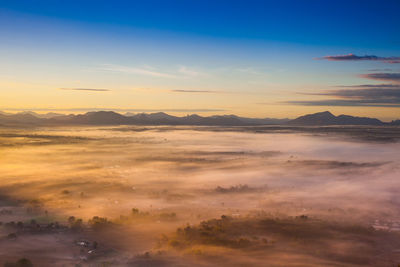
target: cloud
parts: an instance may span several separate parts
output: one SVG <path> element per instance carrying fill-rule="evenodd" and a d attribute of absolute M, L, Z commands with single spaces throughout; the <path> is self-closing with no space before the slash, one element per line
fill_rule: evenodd
<path fill-rule="evenodd" d="M 171 92 L 186 93 L 221 93 L 220 91 L 216 91 L 204 90 L 189 90 L 177 89 L 175 90 L 171 90 Z"/>
<path fill-rule="evenodd" d="M 66 90 L 83 91 L 87 91 L 98 92 L 102 92 L 111 91 L 110 89 L 106 89 L 92 88 L 58 88 L 61 90 Z"/>
<path fill-rule="evenodd" d="M 325 56 L 317 59 L 329 60 L 330 61 L 381 61 L 387 63 L 395 64 L 396 63 L 400 63 L 400 57 L 380 57 L 373 55 L 369 55 L 359 56 L 350 53 L 350 54 L 345 55 Z"/>
<path fill-rule="evenodd" d="M 146 68 L 137 68 L 125 66 L 109 64 L 106 64 L 99 68 L 99 69 L 103 71 L 117 72 L 122 73 L 132 74 L 136 74 L 155 77 L 164 78 L 177 78 L 177 76 L 172 74 L 161 72 L 156 71 L 152 69 Z"/>
<path fill-rule="evenodd" d="M 172 71 L 168 72 L 162 72 L 151 66 L 147 65 L 140 67 L 133 67 L 120 65 L 110 64 L 103 64 L 94 70 L 101 71 L 113 72 L 117 73 L 134 74 L 148 76 L 162 78 L 171 78 L 175 79 L 178 78 L 183 79 L 196 77 L 203 76 L 207 76 L 207 74 L 192 69 L 185 66 L 180 66 Z"/>
<path fill-rule="evenodd" d="M 378 103 L 381 101 L 365 100 L 347 100 L 337 99 L 333 99 L 331 100 L 321 100 L 299 101 L 287 101 L 282 103 L 287 104 L 295 105 L 308 106 L 354 106 L 375 107 L 400 107 L 400 103 Z"/>
<path fill-rule="evenodd" d="M 244 68 L 237 68 L 236 71 L 248 74 L 255 75 L 265 75 L 265 73 L 258 71 L 251 67 L 246 67 Z"/>
<path fill-rule="evenodd" d="M 335 87 L 353 88 L 397 88 L 400 86 L 396 84 L 363 84 L 361 85 L 340 85 Z"/>
<path fill-rule="evenodd" d="M 352 89 L 355 87 L 350 87 L 350 89 L 331 90 L 327 92 L 321 93 L 306 93 L 309 95 L 325 95 L 350 98 L 366 98 L 370 97 L 379 98 L 389 98 L 396 97 L 400 99 L 400 85 L 388 84 L 384 84 L 382 85 L 364 85 L 358 89 Z"/>
<path fill-rule="evenodd" d="M 359 75 L 360 77 L 374 80 L 391 81 L 396 83 L 400 83 L 400 73 L 371 73 L 369 74 L 363 74 Z"/>
<path fill-rule="evenodd" d="M 290 104 L 308 106 L 359 106 L 382 107 L 400 107 L 400 85 L 392 84 L 380 84 L 376 85 L 353 85 L 345 89 L 331 90 L 327 92 L 313 93 L 299 93 L 305 95 L 328 96 L 334 97 L 331 99 L 314 100 L 296 101 L 288 101 L 283 103 Z"/>
<path fill-rule="evenodd" d="M 195 77 L 204 75 L 203 73 L 190 69 L 189 68 L 185 66 L 180 66 L 182 67 L 179 67 L 178 71 L 179 73 L 184 75 L 186 76 Z"/>
<path fill-rule="evenodd" d="M 385 68 L 383 69 L 369 69 L 368 71 L 374 72 L 381 71 L 393 71 L 393 69 Z"/>

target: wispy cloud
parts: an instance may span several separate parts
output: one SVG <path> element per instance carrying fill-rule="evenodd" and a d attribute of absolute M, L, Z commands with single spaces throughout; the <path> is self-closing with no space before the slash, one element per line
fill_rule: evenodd
<path fill-rule="evenodd" d="M 385 72 L 389 71 L 393 71 L 394 70 L 389 68 L 385 68 L 383 69 L 369 69 L 368 71 L 374 72 L 381 71 L 385 71 Z"/>
<path fill-rule="evenodd" d="M 151 66 L 147 65 L 143 67 L 133 67 L 120 65 L 110 64 L 104 64 L 96 69 L 102 71 L 106 71 L 120 73 L 132 74 L 149 76 L 161 78 L 188 78 L 193 77 L 204 76 L 205 73 L 195 70 L 186 66 L 179 66 L 176 70 L 176 68 L 172 71 L 167 73 L 167 72 L 158 71 L 157 69 Z"/>
<path fill-rule="evenodd" d="M 220 91 L 204 90 L 190 90 L 178 89 L 174 89 L 176 90 L 171 90 L 171 92 L 184 93 L 223 93 Z"/>
<path fill-rule="evenodd" d="M 399 88 L 399 85 L 395 84 L 362 84 L 360 85 L 342 85 L 336 86 L 334 87 L 345 88 L 381 88 L 379 89 L 386 88 Z"/>
<path fill-rule="evenodd" d="M 334 97 L 331 99 L 313 100 L 291 101 L 284 102 L 290 104 L 308 106 L 358 106 L 391 107 L 400 107 L 400 85 L 392 84 L 381 84 L 379 85 L 366 85 L 350 86 L 346 89 L 332 90 L 326 92 L 312 93 L 299 93 L 304 95 L 327 96 Z"/>
<path fill-rule="evenodd" d="M 400 57 L 381 57 L 373 55 L 369 55 L 359 56 L 349 53 L 351 54 L 343 55 L 325 56 L 320 58 L 316 58 L 316 59 L 320 59 L 332 61 L 381 61 L 387 63 L 395 64 L 396 63 L 400 63 Z"/>
<path fill-rule="evenodd" d="M 266 74 L 262 72 L 255 69 L 251 67 L 246 67 L 242 68 L 237 68 L 236 71 L 243 73 L 254 75 L 264 75 Z"/>
<path fill-rule="evenodd" d="M 65 90 L 82 91 L 87 91 L 98 92 L 102 92 L 111 91 L 110 89 L 106 89 L 92 88 L 58 88 L 61 90 Z"/>
<path fill-rule="evenodd" d="M 178 74 L 179 73 L 186 76 L 194 77 L 203 76 L 204 74 L 204 73 L 197 71 L 187 67 L 188 66 L 180 66 L 178 70 Z"/>
<path fill-rule="evenodd" d="M 148 68 L 138 68 L 119 65 L 107 64 L 100 66 L 99 70 L 106 71 L 124 73 L 131 74 L 135 74 L 149 76 L 163 78 L 177 78 L 177 76 L 169 73 L 161 72 Z"/>
<path fill-rule="evenodd" d="M 363 100 L 349 100 L 337 99 L 334 99 L 330 100 L 326 100 L 304 101 L 287 101 L 282 103 L 287 104 L 295 105 L 308 106 L 354 106 L 375 107 L 400 107 L 400 104 L 396 103 L 378 103 L 380 102 L 379 100 L 377 104 L 373 101 L 367 100 L 369 101 Z"/>
<path fill-rule="evenodd" d="M 367 74 L 363 74 L 359 75 L 360 77 L 374 80 L 389 81 L 393 82 L 398 83 L 400 82 L 400 73 L 371 73 Z"/>

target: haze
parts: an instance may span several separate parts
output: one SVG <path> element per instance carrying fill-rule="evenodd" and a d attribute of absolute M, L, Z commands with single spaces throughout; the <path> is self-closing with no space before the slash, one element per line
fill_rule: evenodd
<path fill-rule="evenodd" d="M 0 0 L 0 267 L 202 267 L 217 266 L 320 267 L 400 267 L 400 0 L 340 0 L 332 1 L 310 0 L 148 0 L 144 1 L 102 0 Z"/>
<path fill-rule="evenodd" d="M 386 264 L 398 261 L 399 256 L 396 249 L 399 217 L 398 209 L 399 143 L 357 138 L 325 129 L 325 133 L 302 132 L 263 127 L 255 132 L 252 128 L 162 126 L 156 127 L 123 126 L 115 127 L 40 128 L 32 130 L 18 129 L 6 129 L 1 133 L 2 222 L 19 221 L 29 225 L 32 219 L 43 224 L 55 222 L 68 226 L 71 215 L 84 221 L 81 230 L 42 230 L 39 234 L 33 230 L 15 229 L 10 226 L 2 228 L 1 257 L 2 261 L 11 261 L 24 256 L 39 266 L 85 264 L 93 265 L 107 263 L 114 266 L 205 265 L 236 265 L 247 264 L 262 265 L 267 260 L 273 266 L 316 266 L 325 265 L 358 266 Z M 184 241 L 174 236 L 177 228 L 201 223 L 222 216 L 233 223 L 254 224 L 253 228 L 266 220 L 276 220 L 276 227 L 290 228 L 270 230 L 261 228 L 250 234 L 246 226 L 229 234 L 224 242 L 214 238 Z M 95 256 L 83 251 L 73 242 L 82 239 L 99 243 Z M 96 215 L 112 222 L 95 231 L 86 222 Z M 228 243 L 238 239 L 246 240 L 241 246 Z M 332 231 L 339 231 L 338 240 L 330 238 Z M 14 241 L 6 236 L 16 231 L 18 236 Z M 298 227 L 298 233 L 287 236 L 286 231 L 294 231 Z M 316 244 L 321 242 L 325 245 L 322 251 Z"/>

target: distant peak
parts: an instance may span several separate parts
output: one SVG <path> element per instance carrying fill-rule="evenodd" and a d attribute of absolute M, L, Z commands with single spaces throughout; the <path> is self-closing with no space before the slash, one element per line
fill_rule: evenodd
<path fill-rule="evenodd" d="M 106 110 L 101 110 L 99 111 L 92 111 L 85 113 L 88 114 L 119 114 L 115 112 L 114 111 Z"/>
<path fill-rule="evenodd" d="M 186 116 L 187 117 L 193 118 L 197 118 L 202 117 L 196 114 L 191 114 Z"/>
<path fill-rule="evenodd" d="M 326 115 L 335 116 L 329 111 L 323 111 L 325 112 L 314 113 L 317 114 Z"/>

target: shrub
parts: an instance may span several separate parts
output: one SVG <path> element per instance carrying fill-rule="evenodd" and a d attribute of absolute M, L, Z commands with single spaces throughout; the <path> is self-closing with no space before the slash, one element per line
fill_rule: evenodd
<path fill-rule="evenodd" d="M 104 228 L 112 225 L 112 224 L 107 218 L 103 217 L 94 216 L 93 218 L 88 221 L 89 225 L 95 230 L 99 230 L 104 229 Z"/>

